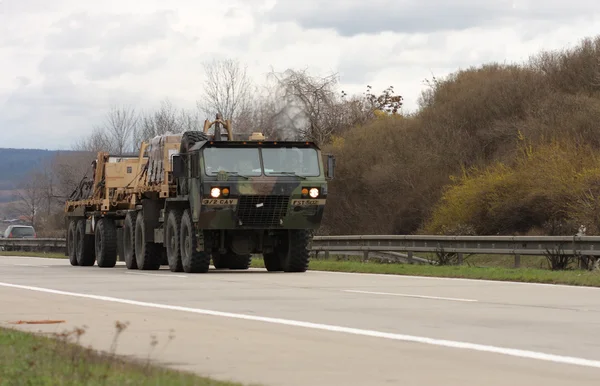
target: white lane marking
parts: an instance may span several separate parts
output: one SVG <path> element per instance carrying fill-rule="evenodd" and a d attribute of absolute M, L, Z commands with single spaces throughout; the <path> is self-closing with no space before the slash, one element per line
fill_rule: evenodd
<path fill-rule="evenodd" d="M 430 296 L 421 295 L 403 294 L 396 293 L 378 292 L 367 291 L 353 290 L 342 290 L 343 292 L 356 293 L 368 294 L 379 295 L 384 295 L 404 297 L 408 297 L 428 299 L 441 300 L 455 301 L 464 302 L 478 302 L 478 300 L 471 299 L 455 298 L 442 297 Z"/>
<path fill-rule="evenodd" d="M 600 287 L 577 285 L 557 284 L 541 283 L 523 282 L 515 281 L 495 280 L 475 279 L 435 276 L 421 276 L 398 274 L 383 274 L 371 273 L 349 272 L 327 271 L 313 270 L 309 268 L 307 272 L 319 274 L 329 274 L 346 275 L 363 276 L 386 277 L 398 280 L 399 279 L 435 280 L 436 281 L 444 280 L 451 281 L 458 281 L 478 283 L 489 283 L 501 285 L 504 284 L 531 286 L 554 287 L 559 288 L 582 289 L 600 291 Z"/>
<path fill-rule="evenodd" d="M 170 277 L 187 278 L 187 276 L 174 274 L 159 274 L 147 273 L 137 272 L 125 271 L 126 274 L 142 275 L 147 276 L 155 276 Z"/>
<path fill-rule="evenodd" d="M 92 299 L 109 302 L 152 308 L 239 319 L 321 330 L 400 341 L 419 343 L 445 347 L 472 350 L 538 360 L 596 368 L 600 368 L 600 361 L 576 357 L 564 356 L 531 351 L 456 341 L 445 340 L 362 329 L 300 321 L 277 318 L 241 314 L 171 305 L 145 302 L 119 298 L 104 296 L 63 291 L 59 290 L 0 282 L 0 286 L 54 294 Z"/>

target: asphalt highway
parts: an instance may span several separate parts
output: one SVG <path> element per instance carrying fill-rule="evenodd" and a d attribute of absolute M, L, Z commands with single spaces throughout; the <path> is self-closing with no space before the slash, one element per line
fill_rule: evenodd
<path fill-rule="evenodd" d="M 116 321 L 130 322 L 119 340 L 117 353 L 145 358 L 150 354 L 152 334 L 159 341 L 151 356 L 156 362 L 220 379 L 268 385 L 492 385 L 597 385 L 600 374 L 600 289 L 593 288 L 382 275 L 309 272 L 301 274 L 269 273 L 260 269 L 245 271 L 212 270 L 207 274 L 172 273 L 163 268 L 159 271 L 129 271 L 121 264 L 111 270 L 95 267 L 71 267 L 67 260 L 18 257 L 0 257 L 0 323 L 29 331 L 59 332 L 75 327 L 88 326 L 81 343 L 107 351 L 112 343 Z M 11 324 L 18 320 L 65 320 L 62 324 L 42 325 Z M 167 343 L 170 333 L 175 338 Z"/>

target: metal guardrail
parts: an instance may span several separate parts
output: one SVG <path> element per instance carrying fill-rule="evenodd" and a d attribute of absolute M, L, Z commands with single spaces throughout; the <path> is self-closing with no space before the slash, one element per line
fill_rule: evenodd
<path fill-rule="evenodd" d="M 7 251 L 45 251 L 49 252 L 58 251 L 63 251 L 66 246 L 66 238 L 0 238 L 0 250 Z"/>
<path fill-rule="evenodd" d="M 484 254 L 511 255 L 515 256 L 515 266 L 520 266 L 520 255 L 532 255 L 541 256 L 549 254 L 558 254 L 566 256 L 600 256 L 600 236 L 442 236 L 420 235 L 359 235 L 355 236 L 315 236 L 310 247 L 313 252 L 337 253 L 362 252 L 367 258 L 370 253 L 380 253 L 390 256 L 401 256 L 411 262 L 422 263 L 427 260 L 413 256 L 414 252 L 429 253 L 456 253 L 460 263 L 464 254 Z M 43 250 L 47 251 L 56 250 L 63 251 L 66 246 L 66 240 L 62 238 L 44 238 L 16 239 L 0 239 L 0 250 Z"/>
<path fill-rule="evenodd" d="M 567 256 L 600 256 L 600 236 L 443 236 L 421 235 L 358 235 L 356 236 L 322 236 L 314 238 L 311 247 L 313 251 L 326 253 L 333 252 L 363 252 L 366 259 L 371 252 L 406 253 L 409 261 L 415 252 L 428 253 L 456 253 L 461 264 L 463 254 L 482 254 L 513 255 L 515 259 L 515 267 L 520 267 L 520 255 L 542 256 L 552 254 Z"/>

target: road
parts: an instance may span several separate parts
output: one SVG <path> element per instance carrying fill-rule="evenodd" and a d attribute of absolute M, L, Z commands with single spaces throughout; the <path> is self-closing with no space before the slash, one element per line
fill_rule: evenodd
<path fill-rule="evenodd" d="M 129 326 L 119 339 L 117 353 L 145 358 L 150 350 L 151 337 L 154 333 L 159 343 L 152 355 L 154 360 L 167 365 L 220 379 L 268 385 L 416 385 L 433 384 L 456 385 L 596 385 L 600 376 L 600 289 L 576 287 L 380 275 L 309 272 L 302 274 L 269 273 L 259 269 L 239 272 L 213 270 L 207 274 L 193 275 L 160 271 L 128 271 L 122 264 L 111 270 L 94 267 L 71 267 L 67 260 L 0 256 L 0 322 L 29 331 L 58 332 L 85 325 L 89 327 L 81 342 L 99 349 L 109 350 L 115 330 L 114 321 L 130 322 Z M 65 320 L 65 324 L 43 325 L 12 325 L 16 320 Z M 171 329 L 176 338 L 165 346 Z"/>

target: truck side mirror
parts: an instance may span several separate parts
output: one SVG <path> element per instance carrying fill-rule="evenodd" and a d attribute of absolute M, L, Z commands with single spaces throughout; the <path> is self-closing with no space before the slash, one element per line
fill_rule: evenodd
<path fill-rule="evenodd" d="M 334 179 L 335 161 L 335 156 L 331 154 L 327 154 L 327 166 L 326 177 L 329 181 Z"/>
<path fill-rule="evenodd" d="M 185 176 L 185 173 L 184 162 L 181 155 L 173 155 L 172 158 L 172 174 L 174 178 L 181 178 Z"/>

